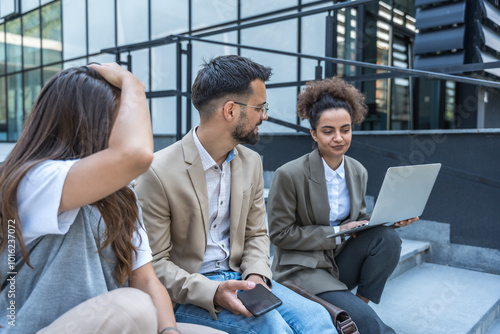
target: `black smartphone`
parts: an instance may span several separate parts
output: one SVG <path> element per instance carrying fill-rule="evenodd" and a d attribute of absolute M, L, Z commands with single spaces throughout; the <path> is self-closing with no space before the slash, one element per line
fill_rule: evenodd
<path fill-rule="evenodd" d="M 251 290 L 241 290 L 237 295 L 243 304 L 253 315 L 257 317 L 271 310 L 276 308 L 282 304 L 282 301 L 277 297 L 270 291 L 261 284 L 256 284 L 255 288 Z"/>

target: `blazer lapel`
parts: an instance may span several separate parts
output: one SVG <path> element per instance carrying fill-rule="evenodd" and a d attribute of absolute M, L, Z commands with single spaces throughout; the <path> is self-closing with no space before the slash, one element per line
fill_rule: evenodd
<path fill-rule="evenodd" d="M 197 150 L 192 133 L 194 130 L 193 128 L 182 140 L 182 144 L 185 162 L 188 164 L 187 171 L 196 194 L 201 209 L 203 221 L 206 233 L 208 232 L 209 224 L 208 199 L 205 174 L 198 150 Z"/>
<path fill-rule="evenodd" d="M 346 181 L 350 199 L 350 220 L 352 221 L 358 218 L 361 204 L 360 198 L 361 194 L 361 187 L 360 176 L 355 169 L 351 163 L 348 157 L 344 156 L 344 163 L 346 175 Z"/>
<path fill-rule="evenodd" d="M 329 219 L 330 207 L 328 199 L 328 195 L 324 173 L 324 168 L 322 160 L 318 150 L 317 149 L 309 155 L 309 169 L 310 173 L 309 184 L 309 190 L 311 201 L 311 207 L 314 218 L 314 223 L 318 225 L 329 225 Z"/>

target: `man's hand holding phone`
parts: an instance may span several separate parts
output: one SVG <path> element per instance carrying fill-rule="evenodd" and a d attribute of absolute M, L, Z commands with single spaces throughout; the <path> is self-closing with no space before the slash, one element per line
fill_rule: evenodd
<path fill-rule="evenodd" d="M 255 282 L 243 280 L 228 280 L 221 283 L 218 288 L 214 296 L 214 304 L 219 306 L 231 312 L 236 315 L 243 315 L 246 317 L 251 317 L 252 313 L 246 308 L 238 298 L 237 295 L 238 290 L 249 290 L 254 289 L 256 285 Z"/>
<path fill-rule="evenodd" d="M 248 290 L 244 290 L 240 291 L 237 295 L 243 304 L 253 315 L 257 317 L 281 305 L 282 301 L 277 297 L 268 289 L 262 284 L 257 284 L 254 289 Z"/>
<path fill-rule="evenodd" d="M 246 317 L 259 316 L 281 305 L 282 301 L 274 295 L 266 285 L 261 277 L 258 278 L 265 284 L 256 283 L 255 279 L 243 280 L 230 280 L 222 282 L 219 286 L 214 297 L 214 303 L 219 306 L 231 312 L 236 315 L 243 315 Z M 254 277 L 259 275 L 250 275 Z"/>

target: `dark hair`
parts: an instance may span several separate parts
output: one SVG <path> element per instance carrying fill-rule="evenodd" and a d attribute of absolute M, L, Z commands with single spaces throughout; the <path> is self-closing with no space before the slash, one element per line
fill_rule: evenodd
<path fill-rule="evenodd" d="M 252 94 L 251 82 L 257 79 L 264 81 L 268 81 L 272 73 L 272 69 L 256 63 L 247 58 L 236 55 L 218 56 L 217 57 L 203 64 L 203 68 L 199 71 L 192 87 L 192 91 L 191 96 L 193 104 L 198 110 L 202 119 L 208 119 L 214 114 L 215 110 L 214 106 L 210 106 L 211 102 L 227 95 L 233 95 L 248 96 Z"/>
<path fill-rule="evenodd" d="M 322 113 L 326 110 L 331 109 L 344 109 L 350 114 L 352 122 L 359 124 L 363 121 L 367 111 L 367 107 L 365 103 L 363 94 L 354 87 L 338 77 L 334 77 L 318 81 L 309 81 L 304 89 L 299 95 L 297 104 L 298 116 L 304 119 L 309 119 L 311 129 L 315 131 L 317 125 Z"/>
<path fill-rule="evenodd" d="M 39 163 L 48 160 L 65 160 L 82 158 L 106 149 L 117 110 L 117 99 L 120 95 L 120 90 L 110 84 L 96 71 L 86 66 L 64 70 L 56 74 L 46 83 L 35 102 L 18 141 L 8 157 L 0 166 L 0 254 L 7 244 L 8 220 L 16 219 L 16 238 L 19 242 L 23 259 L 29 264 L 28 254 L 22 235 L 22 223 L 19 218 L 18 210 L 17 193 L 19 184 L 28 171 Z M 115 275 L 118 283 L 123 284 L 132 271 L 132 254 L 136 249 L 130 240 L 137 229 L 138 209 L 133 191 L 127 187 L 123 188 L 93 204 L 99 209 L 105 225 L 104 240 L 99 246 L 100 252 L 110 244 L 118 259 Z"/>

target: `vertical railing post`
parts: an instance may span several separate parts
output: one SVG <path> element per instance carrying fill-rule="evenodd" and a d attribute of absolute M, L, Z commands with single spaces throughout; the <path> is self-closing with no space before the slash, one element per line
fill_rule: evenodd
<path fill-rule="evenodd" d="M 186 82 L 186 93 L 187 91 L 186 100 L 186 134 L 192 127 L 192 108 L 191 97 L 192 75 L 192 44 L 190 41 L 187 45 L 187 66 L 186 77 L 187 75 Z"/>
<path fill-rule="evenodd" d="M 332 13 L 330 12 L 328 16 L 326 16 L 325 29 L 325 56 L 328 57 L 337 58 L 337 15 L 335 11 L 332 16 Z M 325 77 L 328 78 L 336 75 L 337 69 L 337 65 L 330 62 L 325 62 Z"/>
<path fill-rule="evenodd" d="M 127 70 L 131 72 L 132 72 L 132 57 L 130 53 L 130 51 L 127 56 Z"/>
<path fill-rule="evenodd" d="M 176 123 L 176 140 L 180 140 L 182 137 L 182 78 L 182 45 L 180 40 L 178 40 L 176 46 L 177 46 L 176 51 L 176 103 L 177 109 L 176 107 L 177 112 Z"/>

